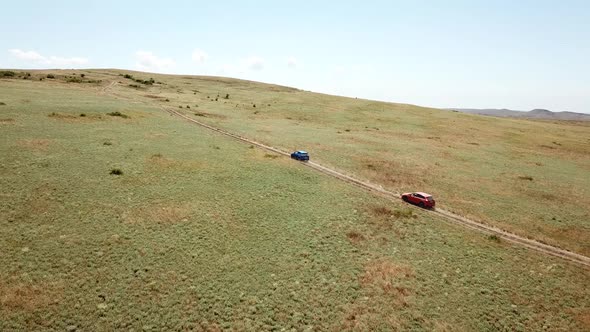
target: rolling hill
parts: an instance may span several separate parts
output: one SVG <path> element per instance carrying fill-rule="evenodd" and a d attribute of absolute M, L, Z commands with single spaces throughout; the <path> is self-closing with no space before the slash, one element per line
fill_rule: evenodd
<path fill-rule="evenodd" d="M 588 330 L 590 319 L 590 270 L 557 258 L 546 256 L 446 222 L 443 218 L 324 175 L 276 153 L 262 150 L 170 115 L 169 109 L 232 133 L 284 150 L 307 149 L 314 161 L 392 191 L 426 191 L 434 194 L 441 207 L 476 220 L 586 255 L 590 254 L 590 177 L 590 125 L 585 122 L 551 122 L 520 119 L 498 119 L 422 107 L 324 95 L 276 85 L 218 77 L 180 76 L 105 69 L 91 70 L 0 71 L 0 229 L 0 330 L 273 330 L 420 330 L 443 331 L 474 330 Z"/>
<path fill-rule="evenodd" d="M 574 121 L 590 121 L 590 114 L 571 112 L 563 111 L 565 112 L 554 112 L 544 109 L 535 109 L 527 112 L 504 109 L 480 109 L 458 108 L 453 108 L 448 110 L 454 110 L 465 113 L 476 114 L 500 117 L 511 117 L 518 118 L 539 119 L 553 120 Z"/>

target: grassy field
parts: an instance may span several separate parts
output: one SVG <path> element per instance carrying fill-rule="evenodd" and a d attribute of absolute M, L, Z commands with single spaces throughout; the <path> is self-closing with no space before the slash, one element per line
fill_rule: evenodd
<path fill-rule="evenodd" d="M 451 179 L 405 178 L 398 174 L 413 174 L 421 153 L 432 153 L 438 174 L 454 173 L 444 167 L 458 167 L 454 177 L 469 176 L 469 158 L 486 158 L 484 152 L 495 149 L 508 154 L 534 143 L 500 135 L 505 145 L 497 146 L 477 133 L 453 142 L 442 143 L 448 129 L 440 122 L 439 139 L 420 138 L 419 131 L 435 126 L 435 119 L 419 121 L 419 112 L 437 113 L 408 106 L 382 106 L 407 108 L 390 116 L 387 110 L 364 111 L 366 122 L 354 112 L 340 109 L 346 103 L 337 98 L 239 81 L 132 74 L 147 81 L 152 76 L 159 84 L 147 85 L 129 80 L 112 71 L 32 72 L 31 78 L 0 79 L 0 228 L 0 331 L 25 330 L 253 330 L 368 331 L 383 330 L 488 331 L 590 330 L 590 271 L 450 225 L 429 214 L 375 196 L 295 163 L 187 123 L 160 110 L 162 105 L 190 112 L 196 117 L 288 149 L 302 147 L 317 153 L 320 160 L 379 182 L 398 189 L 425 184 L 442 187 Z M 575 175 L 578 182 L 588 181 L 579 172 L 585 146 L 561 137 L 556 148 L 529 171 L 514 168 L 510 174 L 532 176 L 533 180 L 501 178 L 524 190 L 537 190 L 540 181 L 556 181 L 557 177 L 531 171 L 549 166 Z M 550 236 L 526 223 L 526 216 L 547 211 L 574 216 L 588 210 L 567 211 L 566 207 L 545 204 L 542 211 L 531 211 L 532 199 L 503 210 L 507 197 L 496 197 L 493 206 L 467 211 L 442 194 L 441 202 L 461 211 L 502 219 L 523 209 L 523 219 L 505 221 L 506 226 Z M 538 129 L 569 125 L 503 121 L 495 125 Z M 496 123 L 490 119 L 441 112 L 451 121 Z M 457 185 L 460 190 L 488 193 L 484 179 Z M 466 157 L 465 164 L 441 163 L 446 149 L 450 158 Z M 390 138 L 413 132 L 405 147 Z M 387 124 L 392 116 L 400 116 L 399 133 Z M 470 172 L 488 172 L 489 184 L 498 170 L 483 167 Z M 583 219 L 571 218 L 572 227 L 583 231 Z M 351 105 L 371 105 L 368 101 L 348 100 Z M 577 242 L 549 237 L 571 246 Z M 317 102 L 298 105 L 303 97 Z M 86 73 L 81 82 L 67 81 Z M 588 127 L 571 125 L 583 134 Z M 353 151 L 363 151 L 351 159 L 346 156 Z M 38 80 L 53 72 L 57 78 Z M 558 167 L 558 154 L 563 154 L 563 165 Z M 123 82 L 105 90 L 113 80 Z M 570 192 L 582 185 L 572 182 Z M 415 124 L 403 122 L 413 115 Z"/>
<path fill-rule="evenodd" d="M 492 118 L 401 104 L 385 103 L 317 94 L 289 88 L 228 79 L 201 77 L 163 76 L 164 84 L 129 90 L 127 79 L 114 91 L 121 96 L 175 108 L 206 122 L 286 150 L 303 149 L 310 151 L 312 159 L 396 191 L 425 191 L 434 194 L 441 206 L 459 214 L 500 227 L 506 230 L 590 256 L 590 142 L 590 122 L 558 122 Z"/>

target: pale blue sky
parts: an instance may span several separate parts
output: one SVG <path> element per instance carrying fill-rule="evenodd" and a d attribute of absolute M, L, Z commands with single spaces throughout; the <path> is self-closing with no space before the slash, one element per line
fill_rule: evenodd
<path fill-rule="evenodd" d="M 505 108 L 524 110 L 546 108 L 557 111 L 590 112 L 590 1 L 502 1 L 290 1 L 219 1 L 41 1 L 6 1 L 2 4 L 0 68 L 120 68 L 170 73 L 227 76 L 287 85 L 318 92 L 438 107 Z"/>

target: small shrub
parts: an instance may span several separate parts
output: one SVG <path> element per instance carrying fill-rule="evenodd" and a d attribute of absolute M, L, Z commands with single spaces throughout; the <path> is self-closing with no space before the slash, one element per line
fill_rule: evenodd
<path fill-rule="evenodd" d="M 111 168 L 110 174 L 113 175 L 122 175 L 123 173 L 124 172 L 120 169 L 116 168 L 112 169 Z"/>
<path fill-rule="evenodd" d="M 258 114 L 259 112 L 260 111 L 255 111 L 254 114 Z"/>
<path fill-rule="evenodd" d="M 141 86 L 136 84 L 129 84 L 129 87 L 137 88 L 141 88 Z"/>
<path fill-rule="evenodd" d="M 373 208 L 373 213 L 378 216 L 382 216 L 387 217 L 391 216 L 393 212 L 390 209 L 386 207 L 380 206 L 382 207 L 377 207 Z"/>
<path fill-rule="evenodd" d="M 364 240 L 365 240 L 365 236 L 361 233 L 357 231 L 351 231 L 346 234 L 351 243 L 358 243 Z"/>
<path fill-rule="evenodd" d="M 153 158 L 161 158 L 164 156 L 160 153 L 155 153 L 157 154 L 153 154 L 152 157 Z"/>
<path fill-rule="evenodd" d="M 182 105 L 177 106 L 180 108 L 182 108 Z"/>
<path fill-rule="evenodd" d="M 108 141 L 106 141 L 102 144 L 106 146 L 111 146 L 112 144 L 112 142 Z"/>
<path fill-rule="evenodd" d="M 79 75 L 83 78 L 85 77 L 85 74 L 84 75 L 83 73 Z"/>
<path fill-rule="evenodd" d="M 491 234 L 493 235 L 489 235 L 488 238 L 491 242 L 492 241 L 499 243 L 501 240 L 499 236 L 495 234 Z"/>
<path fill-rule="evenodd" d="M 66 82 L 73 83 L 81 83 L 83 82 L 80 78 L 76 77 L 70 77 L 66 79 Z"/>
<path fill-rule="evenodd" d="M 85 113 L 81 113 L 80 116 L 81 117 L 86 117 L 86 114 Z"/>
<path fill-rule="evenodd" d="M 190 109 L 190 106 L 188 105 L 185 106 L 187 107 L 185 108 Z"/>
<path fill-rule="evenodd" d="M 164 100 L 167 102 L 171 101 L 167 98 Z"/>
<path fill-rule="evenodd" d="M 25 76 L 27 77 L 31 77 L 31 74 L 30 73 L 26 73 Z"/>
<path fill-rule="evenodd" d="M 129 79 L 134 79 L 132 75 L 128 74 L 126 74 L 125 73 L 124 78 Z"/>
<path fill-rule="evenodd" d="M 253 108 L 256 108 L 256 106 L 257 105 L 253 104 Z"/>
<path fill-rule="evenodd" d="M 196 116 L 203 117 L 205 117 L 207 116 L 203 113 L 197 112 L 193 114 Z"/>
<path fill-rule="evenodd" d="M 397 218 L 416 218 L 417 216 L 415 215 L 411 209 L 404 209 L 402 210 L 397 210 L 393 211 L 393 216 Z"/>
<path fill-rule="evenodd" d="M 218 98 L 216 96 L 215 101 L 218 101 Z"/>
<path fill-rule="evenodd" d="M 229 94 L 226 94 L 225 99 L 229 99 Z"/>
<path fill-rule="evenodd" d="M 530 176 L 518 176 L 519 179 L 524 180 L 533 181 L 533 178 Z"/>
<path fill-rule="evenodd" d="M 128 118 L 128 116 L 118 111 L 113 112 L 107 113 L 107 115 L 117 117 Z"/>
<path fill-rule="evenodd" d="M 13 77 L 17 74 L 15 72 L 11 71 L 0 71 L 0 76 L 5 77 Z"/>
<path fill-rule="evenodd" d="M 275 159 L 279 157 L 279 155 L 271 154 L 265 154 L 265 156 L 263 157 L 271 159 Z"/>
<path fill-rule="evenodd" d="M 0 106 L 4 106 L 7 104 L 4 102 L 0 102 Z"/>

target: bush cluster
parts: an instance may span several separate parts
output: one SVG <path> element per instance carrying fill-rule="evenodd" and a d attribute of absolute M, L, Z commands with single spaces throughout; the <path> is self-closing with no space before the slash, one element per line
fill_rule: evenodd
<path fill-rule="evenodd" d="M 114 112 L 107 113 L 107 115 L 117 117 L 128 118 L 130 117 L 118 111 L 114 111 Z"/>
<path fill-rule="evenodd" d="M 0 71 L 0 76 L 5 77 L 13 77 L 17 74 L 15 72 L 11 71 Z"/>

